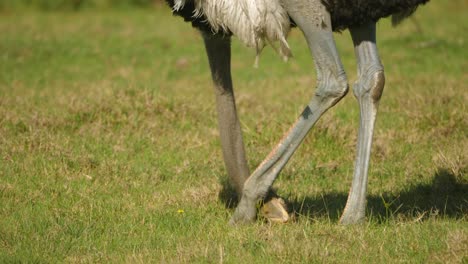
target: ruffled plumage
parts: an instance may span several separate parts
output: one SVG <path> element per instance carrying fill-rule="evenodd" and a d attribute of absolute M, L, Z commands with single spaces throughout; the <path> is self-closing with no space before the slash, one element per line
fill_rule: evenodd
<path fill-rule="evenodd" d="M 285 59 L 291 56 L 290 48 L 286 40 L 287 34 L 293 25 L 288 14 L 281 4 L 281 0 L 166 0 L 175 14 L 183 17 L 185 21 L 190 21 L 194 27 L 216 34 L 237 36 L 246 46 L 255 48 L 258 55 L 267 43 L 274 47 L 274 43 L 279 42 L 278 53 Z M 430 0 L 321 0 L 331 16 L 332 27 L 333 31 L 341 31 L 347 28 L 361 25 L 371 22 L 376 22 L 380 19 L 392 15 L 392 21 L 394 25 L 412 14 L 419 5 L 426 3 Z"/>
<path fill-rule="evenodd" d="M 169 3 L 176 14 L 184 14 L 188 11 L 185 8 L 191 9 L 191 18 L 184 16 L 187 20 L 193 19 L 194 25 L 209 26 L 211 31 L 218 34 L 232 34 L 239 38 L 246 46 L 255 48 L 258 55 L 267 43 L 274 45 L 274 43 L 279 43 L 278 53 L 285 59 L 291 56 L 290 48 L 286 40 L 287 35 L 290 30 L 290 21 L 287 13 L 278 0 L 170 0 Z"/>

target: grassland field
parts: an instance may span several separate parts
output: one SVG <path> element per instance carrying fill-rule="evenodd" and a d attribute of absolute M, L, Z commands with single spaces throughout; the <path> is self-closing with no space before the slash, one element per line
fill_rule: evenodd
<path fill-rule="evenodd" d="M 387 80 L 378 115 L 369 178 L 367 219 L 363 225 L 343 226 L 337 224 L 351 183 L 359 116 L 358 104 L 351 93 L 325 115 L 312 130 L 273 186 L 285 198 L 295 219 L 284 225 L 271 224 L 261 219 L 251 225 L 232 227 L 227 224 L 232 211 L 223 193 L 226 177 L 218 136 L 213 91 L 202 40 L 197 32 L 179 18 L 172 17 L 168 8 L 160 4 L 150 8 L 43 12 L 31 11 L 5 11 L 0 14 L 0 263 L 468 263 L 468 119 L 467 115 L 468 51 L 468 2 L 461 0 L 433 0 L 397 28 L 392 28 L 388 19 L 378 23 L 378 44 Z M 256 53 L 234 40 L 232 65 L 235 89 L 250 168 L 254 169 L 270 151 L 299 114 L 314 92 L 316 79 L 313 61 L 300 31 L 296 29 L 288 37 L 294 58 L 285 64 L 270 47 L 263 52 L 258 69 L 252 68 Z M 349 32 L 334 35 L 351 85 L 356 78 L 355 58 Z"/>

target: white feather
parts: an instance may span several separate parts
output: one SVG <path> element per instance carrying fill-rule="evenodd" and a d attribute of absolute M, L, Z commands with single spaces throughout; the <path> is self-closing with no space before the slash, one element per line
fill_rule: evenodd
<path fill-rule="evenodd" d="M 288 14 L 281 4 L 279 0 L 175 0 L 174 10 L 180 10 L 189 1 L 193 1 L 195 5 L 194 17 L 205 16 L 207 21 L 215 32 L 222 31 L 230 31 L 242 41 L 246 46 L 255 48 L 257 52 L 257 62 L 258 56 L 266 44 L 269 43 L 274 47 L 274 42 L 279 42 L 279 49 L 274 48 L 285 60 L 291 56 L 291 52 L 288 44 L 286 40 L 288 32 L 290 31 L 290 22 Z"/>

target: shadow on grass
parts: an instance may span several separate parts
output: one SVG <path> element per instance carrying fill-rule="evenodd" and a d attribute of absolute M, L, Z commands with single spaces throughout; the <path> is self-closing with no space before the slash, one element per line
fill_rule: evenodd
<path fill-rule="evenodd" d="M 461 176 L 457 178 L 453 173 L 446 169 L 439 169 L 433 177 L 432 182 L 427 184 L 421 184 L 409 186 L 408 189 L 395 194 L 369 195 L 367 199 L 367 216 L 378 222 L 384 222 L 394 217 L 406 219 L 416 219 L 420 220 L 432 215 L 436 215 L 459 219 L 468 216 L 468 184 L 466 180 L 464 181 Z M 348 193 L 327 193 L 320 196 L 309 196 L 298 199 L 288 199 L 288 205 L 290 210 L 297 216 L 301 215 L 309 217 L 313 219 L 326 217 L 333 221 L 338 221 L 346 203 Z M 230 188 L 228 182 L 222 182 L 224 188 L 219 194 L 220 200 L 224 203 L 227 208 L 234 208 L 237 204 L 237 198 L 235 192 Z"/>

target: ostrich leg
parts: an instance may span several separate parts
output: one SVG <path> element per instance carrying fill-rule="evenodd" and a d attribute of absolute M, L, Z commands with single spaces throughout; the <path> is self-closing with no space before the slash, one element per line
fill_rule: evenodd
<path fill-rule="evenodd" d="M 245 181 L 250 174 L 247 163 L 240 124 L 237 114 L 232 82 L 230 66 L 231 52 L 230 41 L 230 37 L 224 36 L 214 35 L 207 33 L 202 33 L 203 37 L 212 75 L 215 90 L 217 113 L 218 111 L 218 122 L 224 161 L 230 181 L 240 198 Z M 284 222 L 288 220 L 289 216 L 283 202 L 275 194 L 271 193 L 270 198 L 265 204 L 263 208 L 268 208 L 268 210 L 263 210 L 265 217 L 274 221 L 279 221 Z"/>
<path fill-rule="evenodd" d="M 350 224 L 357 223 L 363 220 L 365 215 L 367 180 L 373 132 L 378 106 L 383 91 L 385 80 L 383 67 L 380 61 L 376 45 L 376 34 L 375 23 L 374 23 L 357 28 L 351 28 L 350 30 L 354 45 L 357 59 L 358 73 L 358 79 L 354 85 L 353 90 L 354 94 L 358 101 L 360 108 L 360 125 L 358 134 L 357 151 L 353 180 L 346 206 L 340 221 L 343 224 Z"/>
<path fill-rule="evenodd" d="M 314 95 L 297 120 L 280 142 L 247 180 L 244 185 L 241 199 L 231 219 L 231 224 L 254 221 L 256 215 L 256 202 L 266 194 L 279 173 L 312 127 L 323 113 L 339 101 L 347 93 L 347 83 L 345 74 L 337 52 L 332 33 L 329 14 L 319 0 L 289 0 L 283 2 L 286 9 L 304 34 L 315 61 L 317 72 L 317 89 Z"/>
<path fill-rule="evenodd" d="M 211 35 L 207 33 L 202 33 L 208 57 L 213 80 L 216 99 L 216 104 L 218 115 L 218 123 L 223 154 L 225 165 L 232 184 L 237 193 L 241 194 L 244 183 L 249 174 L 249 171 L 246 159 L 241 130 L 237 114 L 230 69 L 230 58 L 231 54 L 230 41 L 230 37 L 226 37 L 215 35 Z"/>

